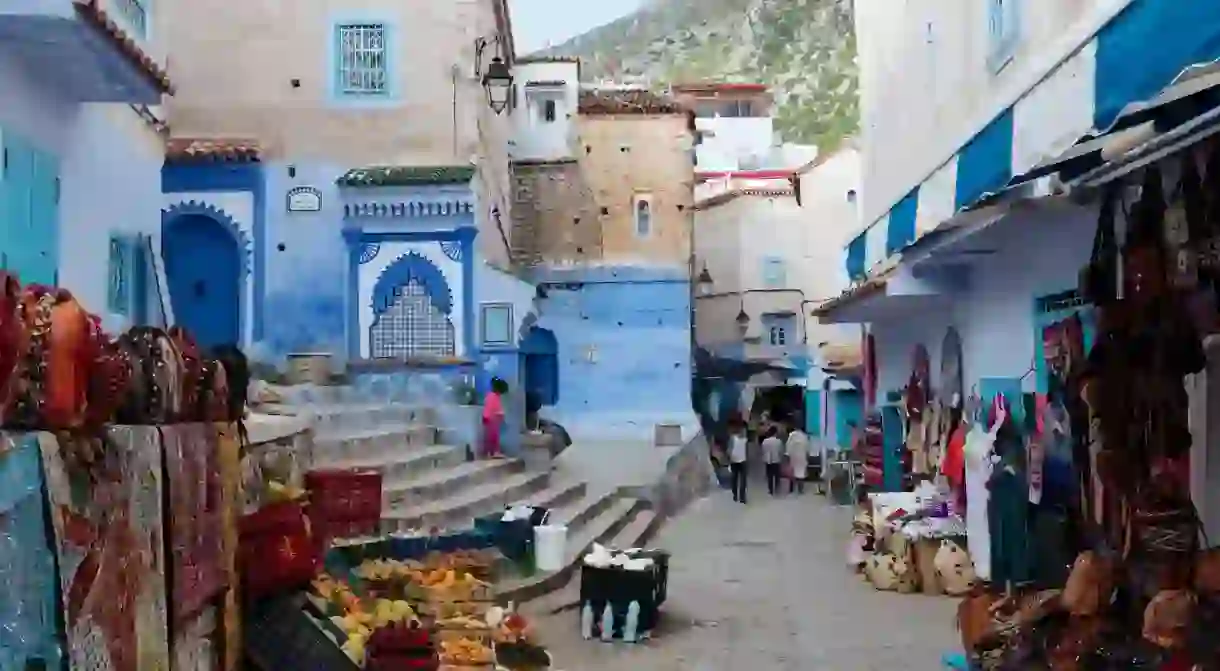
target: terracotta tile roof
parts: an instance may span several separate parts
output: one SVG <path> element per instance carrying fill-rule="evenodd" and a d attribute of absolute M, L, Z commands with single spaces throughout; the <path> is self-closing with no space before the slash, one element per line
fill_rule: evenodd
<path fill-rule="evenodd" d="M 227 139 L 179 138 L 172 138 L 166 142 L 166 160 L 183 162 L 198 161 L 241 163 L 258 162 L 261 158 L 261 149 L 258 143 L 252 140 Z"/>
<path fill-rule="evenodd" d="M 812 311 L 812 316 L 817 317 L 827 316 L 833 311 L 850 303 L 878 293 L 884 293 L 888 284 L 888 280 L 893 273 L 891 269 L 869 278 L 849 288 L 837 297 L 824 302 Z"/>
<path fill-rule="evenodd" d="M 73 0 L 76 11 L 84 19 L 114 42 L 122 54 L 147 77 L 161 93 L 173 94 L 174 89 L 167 72 L 150 56 L 102 9 L 98 0 Z"/>
<path fill-rule="evenodd" d="M 598 89 L 582 91 L 579 98 L 578 109 L 579 114 L 590 115 L 687 115 L 688 111 L 673 100 L 642 89 L 628 89 L 620 90 Z"/>
<path fill-rule="evenodd" d="M 795 190 L 791 188 L 773 187 L 765 187 L 761 188 L 746 188 L 729 190 L 708 197 L 695 203 L 693 208 L 697 211 L 703 211 L 726 203 L 743 196 L 776 197 L 787 197 L 795 195 Z"/>
<path fill-rule="evenodd" d="M 452 184 L 467 184 L 474 177 L 475 167 L 470 165 L 456 166 L 379 166 L 351 169 L 338 178 L 337 185 L 351 187 L 406 186 L 422 186 Z"/>

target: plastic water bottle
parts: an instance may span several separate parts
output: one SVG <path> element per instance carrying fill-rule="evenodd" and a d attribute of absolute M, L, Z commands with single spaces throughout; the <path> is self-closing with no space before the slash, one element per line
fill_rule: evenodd
<path fill-rule="evenodd" d="M 601 629 L 600 636 L 602 641 L 612 641 L 614 637 L 614 613 L 611 605 L 608 601 L 602 613 L 601 624 Z"/>
<path fill-rule="evenodd" d="M 633 600 L 628 607 L 625 619 L 622 636 L 623 641 L 633 643 L 637 641 L 637 631 L 639 624 L 639 620 L 641 607 L 638 601 Z"/>
<path fill-rule="evenodd" d="M 591 639 L 593 634 L 592 630 L 594 617 L 593 610 L 590 602 L 586 601 L 583 606 L 581 614 L 581 634 L 583 639 L 587 640 Z"/>

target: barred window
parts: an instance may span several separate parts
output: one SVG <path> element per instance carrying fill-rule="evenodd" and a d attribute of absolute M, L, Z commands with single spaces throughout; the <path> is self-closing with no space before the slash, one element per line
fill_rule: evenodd
<path fill-rule="evenodd" d="M 389 92 L 388 53 L 385 26 L 380 24 L 349 24 L 338 27 L 337 78 L 339 93 L 346 95 L 384 95 Z"/>
<path fill-rule="evenodd" d="M 370 351 L 373 358 L 403 358 L 417 356 L 453 356 L 455 352 L 455 332 L 450 318 L 434 306 L 426 289 L 422 283 L 413 280 L 394 290 L 394 302 L 379 315 L 370 329 Z"/>

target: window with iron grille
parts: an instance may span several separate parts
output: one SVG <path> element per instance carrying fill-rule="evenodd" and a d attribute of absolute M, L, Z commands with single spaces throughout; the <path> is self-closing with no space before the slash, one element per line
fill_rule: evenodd
<path fill-rule="evenodd" d="M 388 53 L 385 24 L 345 24 L 337 27 L 337 92 L 346 96 L 380 96 L 389 94 Z"/>
<path fill-rule="evenodd" d="M 399 358 L 421 356 L 453 356 L 455 352 L 455 333 L 453 325 L 448 316 L 434 306 L 425 286 L 418 281 L 412 280 L 406 284 L 395 289 L 393 303 L 377 317 L 370 329 L 370 353 L 373 358 Z"/>

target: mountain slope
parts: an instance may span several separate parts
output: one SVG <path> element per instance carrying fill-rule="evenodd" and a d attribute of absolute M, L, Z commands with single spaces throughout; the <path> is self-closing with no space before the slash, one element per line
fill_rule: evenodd
<path fill-rule="evenodd" d="M 828 151 L 856 132 L 858 122 L 857 83 L 851 0 L 656 0 L 635 13 L 600 27 L 543 52 L 547 55 L 581 56 L 585 80 L 641 78 L 654 85 L 707 80 L 769 83 L 776 97 L 776 126 L 786 141 L 815 144 Z"/>

